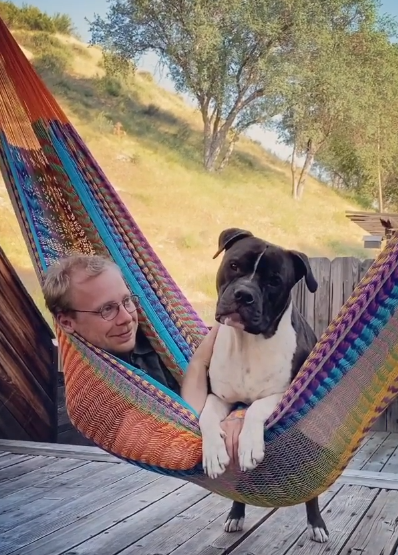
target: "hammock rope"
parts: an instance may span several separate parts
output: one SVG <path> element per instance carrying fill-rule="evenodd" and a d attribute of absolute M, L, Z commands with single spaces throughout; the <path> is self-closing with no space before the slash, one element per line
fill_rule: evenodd
<path fill-rule="evenodd" d="M 142 468 L 188 480 L 227 497 L 253 505 L 277 507 L 301 503 L 323 492 L 339 477 L 376 419 L 398 395 L 398 238 L 395 234 L 320 339 L 274 414 L 266 424 L 264 461 L 254 470 L 244 473 L 231 467 L 219 478 L 212 480 L 203 474 L 201 437 L 196 413 L 179 396 L 163 387 L 139 370 L 95 347 L 80 337 L 68 335 L 56 328 L 65 379 L 66 407 L 72 423 L 81 433 L 105 450 Z M 149 340 L 169 369 L 178 377 L 182 377 L 192 354 L 208 330 L 163 265 L 74 128 L 19 47 L 4 23 L 0 20 L 0 167 L 38 277 L 42 281 L 48 267 L 60 257 L 74 252 L 107 254 L 119 265 L 132 292 L 140 297 L 139 322 Z"/>

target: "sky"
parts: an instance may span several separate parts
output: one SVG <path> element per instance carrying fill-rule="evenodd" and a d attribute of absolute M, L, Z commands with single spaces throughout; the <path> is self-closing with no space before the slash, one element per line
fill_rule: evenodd
<path fill-rule="evenodd" d="M 52 0 L 14 0 L 14 4 L 21 7 L 24 4 L 30 4 L 35 6 L 51 15 L 57 12 L 66 13 L 71 17 L 77 30 L 83 41 L 89 42 L 90 36 L 86 19 L 92 20 L 94 13 L 103 17 L 107 14 L 108 0 L 68 0 L 68 2 L 57 5 L 59 2 Z M 252 128 L 248 133 L 252 138 L 259 141 L 268 150 L 274 153 L 284 160 L 288 160 L 291 153 L 291 148 L 283 144 L 279 143 L 276 133 L 271 131 L 264 131 L 258 128 Z M 143 58 L 140 63 L 140 67 L 153 73 L 158 84 L 170 91 L 174 90 L 172 81 L 168 78 L 166 70 L 161 71 L 158 65 L 156 56 L 152 55 L 148 55 Z M 380 11 L 394 16 L 398 18 L 398 0 L 383 0 L 380 4 Z"/>

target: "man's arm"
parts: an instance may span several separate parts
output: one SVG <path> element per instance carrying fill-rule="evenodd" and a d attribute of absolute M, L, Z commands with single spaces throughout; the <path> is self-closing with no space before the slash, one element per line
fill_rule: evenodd
<path fill-rule="evenodd" d="M 220 324 L 216 323 L 205 337 L 194 353 L 191 359 L 184 377 L 181 390 L 181 396 L 199 415 L 205 404 L 208 393 L 208 386 L 207 377 L 214 345 L 218 330 Z"/>

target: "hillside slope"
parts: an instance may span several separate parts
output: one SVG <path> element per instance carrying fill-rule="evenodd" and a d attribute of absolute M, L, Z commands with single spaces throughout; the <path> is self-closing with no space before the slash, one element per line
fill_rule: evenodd
<path fill-rule="evenodd" d="M 368 257 L 372 254 L 362 248 L 362 231 L 344 217 L 345 210 L 359 207 L 310 178 L 303 199 L 299 204 L 291 199 L 289 167 L 263 150 L 258 144 L 246 139 L 240 141 L 233 162 L 222 174 L 206 174 L 201 165 L 201 116 L 179 97 L 159 88 L 148 73 L 139 72 L 126 84 L 105 76 L 100 50 L 86 46 L 73 38 L 20 31 L 14 33 L 26 55 L 40 70 L 41 75 L 80 134 L 129 209 L 140 227 L 181 288 L 206 320 L 211 319 L 215 294 L 214 276 L 220 260 L 212 261 L 220 231 L 229 226 L 248 228 L 254 233 L 286 247 L 302 250 L 311 256 L 328 256 L 350 255 Z M 4 186 L 0 182 L 0 229 L 1 245 L 41 308 L 43 302 L 21 234 Z M 118 136 L 114 131 L 116 122 L 122 123 L 125 134 Z"/>

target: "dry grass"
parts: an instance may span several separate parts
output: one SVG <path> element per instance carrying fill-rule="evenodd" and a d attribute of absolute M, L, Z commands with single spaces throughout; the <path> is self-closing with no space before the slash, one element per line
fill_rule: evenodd
<path fill-rule="evenodd" d="M 344 211 L 359 207 L 310 178 L 303 200 L 295 203 L 290 195 L 289 168 L 251 141 L 244 139 L 240 142 L 234 161 L 224 173 L 211 175 L 204 172 L 201 165 L 201 121 L 198 112 L 187 106 L 181 98 L 156 86 L 148 73 L 139 73 L 126 84 L 121 85 L 103 78 L 100 51 L 59 36 L 69 54 L 70 70 L 62 76 L 45 75 L 46 82 L 131 212 L 139 226 L 174 278 L 205 320 L 211 320 L 215 297 L 214 276 L 220 260 L 212 260 L 220 231 L 227 227 L 236 226 L 250 229 L 253 233 L 286 247 L 302 250 L 311 256 L 333 257 L 343 255 L 369 257 L 370 253 L 362 248 L 362 231 L 344 217 Z M 9 201 L 0 184 L 0 243 L 42 309 L 43 303 L 37 282 L 31 269 L 30 260 Z M 127 134 L 120 139 L 113 134 L 113 125 L 120 120 Z"/>

